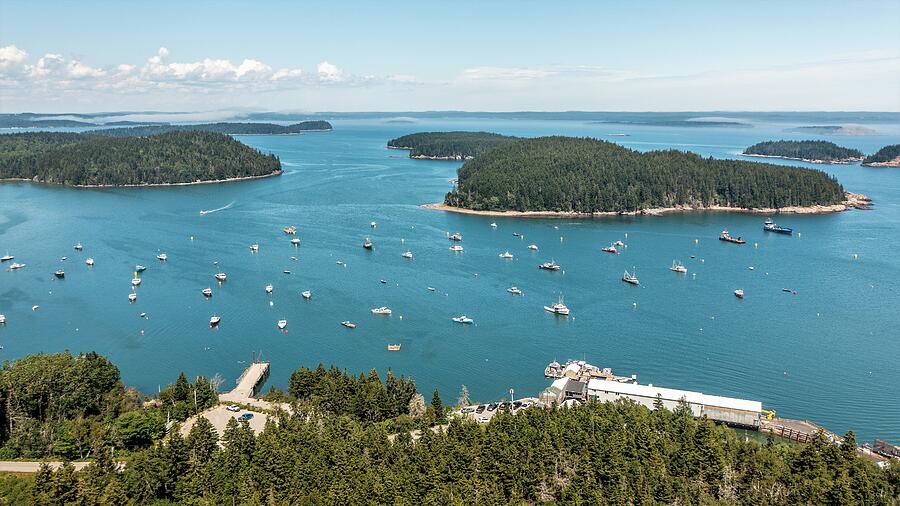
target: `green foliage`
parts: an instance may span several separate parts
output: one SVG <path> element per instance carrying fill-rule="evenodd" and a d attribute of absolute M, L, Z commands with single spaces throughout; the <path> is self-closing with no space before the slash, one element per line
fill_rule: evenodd
<path fill-rule="evenodd" d="M 176 131 L 150 137 L 126 137 L 116 138 L 94 134 L 56 133 L 41 132 L 0 135 L 0 178 L 30 179 L 41 182 L 71 185 L 131 185 L 184 183 L 221 180 L 232 178 L 269 175 L 281 171 L 280 161 L 273 155 L 266 155 L 245 145 L 225 134 L 195 131 Z"/>
<path fill-rule="evenodd" d="M 116 420 L 116 424 L 121 441 L 126 448 L 131 449 L 147 446 L 164 435 L 165 430 L 164 421 L 157 411 L 136 411 L 123 412 Z"/>
<path fill-rule="evenodd" d="M 607 212 L 625 212 L 680 205 L 705 207 L 715 205 L 743 208 L 772 208 L 834 204 L 843 200 L 843 187 L 832 177 L 817 170 L 743 161 L 703 158 L 695 154 L 670 150 L 641 153 L 608 142 L 587 138 L 543 137 L 507 143 L 464 163 L 458 172 L 458 187 L 446 195 L 445 202 L 449 205 L 477 210 Z"/>
<path fill-rule="evenodd" d="M 749 154 L 771 156 L 809 160 L 834 161 L 846 161 L 863 158 L 863 153 L 856 149 L 842 147 L 831 142 L 818 140 L 806 140 L 800 141 L 788 140 L 761 142 L 753 145 L 744 150 L 744 154 Z"/>
<path fill-rule="evenodd" d="M 173 419 L 182 421 L 193 415 L 218 404 L 218 394 L 213 390 L 209 381 L 204 376 L 197 376 L 193 384 L 188 381 L 186 376 L 182 371 L 175 383 L 167 386 L 160 392 L 159 397 L 161 408 Z"/>
<path fill-rule="evenodd" d="M 896 144 L 894 145 L 890 145 L 883 147 L 873 154 L 868 156 L 863 160 L 863 164 L 889 162 L 899 157 L 900 157 L 900 144 Z"/>
<path fill-rule="evenodd" d="M 517 140 L 517 137 L 506 136 L 494 133 L 482 132 L 450 131 L 452 132 L 423 132 L 406 135 L 389 141 L 387 146 L 402 149 L 410 149 L 410 157 L 464 159 L 474 157 L 501 145 Z"/>
<path fill-rule="evenodd" d="M 332 125 L 326 121 L 316 120 L 318 121 L 305 121 L 285 126 L 271 123 L 234 123 L 224 122 L 203 124 L 181 125 L 157 125 L 97 130 L 92 130 L 91 133 L 107 136 L 120 137 L 144 137 L 158 135 L 169 132 L 198 131 L 210 132 L 234 135 L 276 135 L 295 134 L 310 131 L 323 131 L 332 130 Z"/>

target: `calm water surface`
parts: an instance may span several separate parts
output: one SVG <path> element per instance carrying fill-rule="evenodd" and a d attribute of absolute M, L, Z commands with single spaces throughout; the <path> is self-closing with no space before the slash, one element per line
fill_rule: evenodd
<path fill-rule="evenodd" d="M 149 393 L 179 374 L 223 375 L 229 387 L 255 351 L 273 363 L 270 384 L 284 386 L 293 368 L 330 362 L 357 372 L 375 368 L 413 376 L 423 392 L 436 387 L 453 399 L 463 383 L 477 400 L 498 399 L 514 387 L 517 395 L 535 395 L 548 384 L 541 373 L 549 360 L 584 359 L 622 374 L 636 373 L 641 382 L 759 400 L 783 416 L 808 418 L 840 432 L 854 428 L 862 438 L 900 439 L 900 170 L 847 166 L 819 167 L 837 176 L 847 189 L 871 195 L 876 209 L 821 216 L 781 216 L 776 221 L 800 232 L 791 237 L 763 233 L 761 216 L 712 213 L 594 220 L 491 219 L 423 210 L 418 205 L 442 200 L 459 163 L 410 160 L 384 147 L 387 139 L 413 131 L 463 129 L 526 135 L 564 134 L 603 137 L 639 150 L 673 148 L 730 158 L 755 141 L 801 137 L 783 131 L 793 125 L 759 124 L 751 129 L 630 127 L 558 121 L 461 120 L 395 124 L 350 120 L 337 122 L 334 132 L 285 137 L 249 136 L 240 140 L 281 157 L 286 172 L 282 177 L 240 183 L 171 188 L 81 190 L 16 183 L 0 184 L 0 254 L 8 251 L 28 267 L 15 272 L 0 271 L 0 310 L 8 319 L 0 331 L 1 357 L 11 359 L 38 352 L 97 350 L 119 364 L 125 381 Z M 881 135 L 833 138 L 836 142 L 868 152 L 900 140 L 899 125 L 874 125 Z M 126 302 L 134 264 L 147 265 L 136 305 Z M 573 315 L 561 320 L 542 311 L 562 293 Z M 721 243 L 715 238 L 724 227 L 749 240 L 744 246 Z M 465 253 L 448 252 L 447 232 L 463 233 Z M 297 224 L 302 245 L 295 249 L 280 228 Z M 619 238 L 629 246 L 617 257 L 599 250 Z M 641 287 L 621 283 L 622 270 L 636 267 Z M 385 304 L 395 310 L 392 317 L 375 317 L 368 309 Z M 685 276 L 668 271 L 673 259 L 683 260 L 690 272 Z M 554 258 L 563 272 L 539 271 L 536 265 Z M 461 327 L 449 319 L 465 312 L 476 324 Z M 218 286 L 212 277 L 218 270 L 227 272 L 229 281 Z M 198 211 L 232 204 L 231 208 L 202 217 Z M 217 331 L 208 329 L 210 315 L 224 318 Z M 514 283 L 526 293 L 516 298 L 504 290 Z M 366 235 L 376 243 L 372 253 L 360 247 Z M 402 343 L 401 353 L 386 352 L 387 343 Z M 288 319 L 288 333 L 275 328 L 280 318 Z M 215 293 L 208 301 L 199 292 L 208 285 Z M 353 331 L 338 322 L 350 319 L 359 325 Z M 506 249 L 516 256 L 512 261 L 497 258 Z M 65 267 L 65 280 L 52 276 L 58 267 Z M 743 301 L 731 295 L 739 287 L 747 293 Z M 410 262 L 400 256 L 408 247 L 415 256 Z M 167 252 L 169 262 L 157 262 L 157 252 Z M 312 300 L 302 300 L 299 291 L 312 290 Z M 83 263 L 88 256 L 97 262 L 91 270 Z M 85 245 L 81 254 L 71 248 L 78 241 Z M 248 249 L 256 241 L 261 246 L 258 255 Z M 621 131 L 629 137 L 605 137 Z"/>

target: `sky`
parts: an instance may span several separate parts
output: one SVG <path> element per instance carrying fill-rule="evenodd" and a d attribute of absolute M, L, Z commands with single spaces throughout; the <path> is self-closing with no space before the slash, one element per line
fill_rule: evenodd
<path fill-rule="evenodd" d="M 665 1 L 615 2 L 589 1 L 550 2 L 493 0 L 441 2 L 332 1 L 326 2 L 155 1 L 151 2 L 92 1 L 62 2 L 0 0 L 0 112 L 198 111 L 239 110 L 300 112 L 464 110 L 475 111 L 734 111 L 900 111 L 900 1 Z"/>

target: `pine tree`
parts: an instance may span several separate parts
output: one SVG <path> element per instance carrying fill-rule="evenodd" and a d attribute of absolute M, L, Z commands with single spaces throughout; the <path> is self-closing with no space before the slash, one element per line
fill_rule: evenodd
<path fill-rule="evenodd" d="M 440 396 L 439 391 L 435 389 L 432 396 L 431 405 L 434 411 L 435 421 L 440 424 L 446 422 L 446 417 L 445 412 Z"/>

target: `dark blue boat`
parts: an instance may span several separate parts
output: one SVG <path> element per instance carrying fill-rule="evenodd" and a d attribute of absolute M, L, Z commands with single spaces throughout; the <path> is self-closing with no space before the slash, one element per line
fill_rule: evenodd
<path fill-rule="evenodd" d="M 793 230 L 791 228 L 783 227 L 779 226 L 770 219 L 766 219 L 763 226 L 764 231 L 779 233 L 788 235 L 792 235 Z"/>

